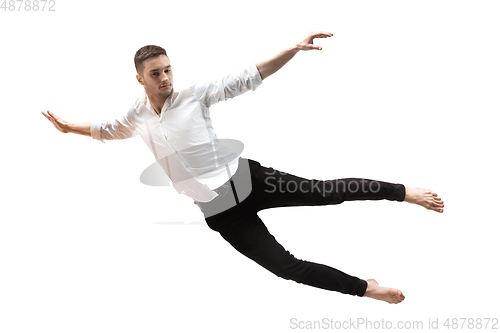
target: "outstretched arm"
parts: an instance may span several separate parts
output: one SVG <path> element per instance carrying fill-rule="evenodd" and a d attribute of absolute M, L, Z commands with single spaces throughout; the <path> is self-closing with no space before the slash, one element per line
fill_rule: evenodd
<path fill-rule="evenodd" d="M 309 50 L 321 50 L 322 47 L 313 44 L 315 38 L 323 38 L 332 37 L 334 34 L 327 32 L 311 32 L 305 39 L 281 52 L 275 56 L 268 60 L 257 63 L 256 65 L 260 73 L 262 80 L 263 80 L 277 71 L 284 66 L 287 62 L 293 58 L 296 53 L 302 50 L 306 51 Z"/>
<path fill-rule="evenodd" d="M 72 123 L 65 121 L 50 111 L 42 112 L 45 117 L 52 122 L 56 129 L 63 133 L 73 133 L 91 137 L 105 143 L 105 140 L 128 139 L 138 134 L 137 128 L 140 123 L 140 121 L 135 105 L 123 116 L 116 119 L 113 118 L 105 121 L 93 122 Z"/>

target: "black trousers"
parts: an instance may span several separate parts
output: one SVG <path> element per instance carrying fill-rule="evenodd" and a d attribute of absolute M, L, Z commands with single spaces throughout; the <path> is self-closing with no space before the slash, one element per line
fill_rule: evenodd
<path fill-rule="evenodd" d="M 310 180 L 275 170 L 250 159 L 240 158 L 238 170 L 230 180 L 214 191 L 220 195 L 208 203 L 195 202 L 204 213 L 206 222 L 211 229 L 216 231 L 237 250 L 244 255 L 278 276 L 311 286 L 352 295 L 363 296 L 367 287 L 366 281 L 326 265 L 307 261 L 296 258 L 275 240 L 257 214 L 261 210 L 278 207 L 332 205 L 355 200 L 382 200 L 405 201 L 405 185 L 357 178 L 349 178 L 323 181 L 314 179 Z"/>

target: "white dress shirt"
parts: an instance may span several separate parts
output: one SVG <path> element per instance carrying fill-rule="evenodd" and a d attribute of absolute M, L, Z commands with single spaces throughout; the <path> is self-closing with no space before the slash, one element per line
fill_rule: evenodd
<path fill-rule="evenodd" d="M 139 134 L 169 177 L 178 193 L 186 195 L 199 202 L 208 202 L 218 195 L 214 190 L 229 180 L 238 168 L 238 160 L 241 153 L 221 144 L 214 131 L 210 117 L 210 106 L 220 101 L 224 101 L 250 90 L 254 90 L 263 82 L 256 66 L 252 65 L 219 79 L 200 83 L 193 83 L 189 87 L 178 92 L 173 90 L 171 96 L 165 101 L 160 115 L 153 109 L 145 92 L 136 101 L 125 115 L 117 119 L 112 119 L 101 122 L 91 122 L 91 137 L 100 141 L 129 138 Z"/>

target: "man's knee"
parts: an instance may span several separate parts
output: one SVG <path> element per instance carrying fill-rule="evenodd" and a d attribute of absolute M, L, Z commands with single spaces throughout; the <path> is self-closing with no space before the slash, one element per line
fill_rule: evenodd
<path fill-rule="evenodd" d="M 268 268 L 271 272 L 280 277 L 287 280 L 292 280 L 300 282 L 301 276 L 304 272 L 303 263 L 304 263 L 301 259 L 296 259 L 293 255 L 286 251 L 288 255 L 285 259 L 281 260 L 274 265 L 270 268 Z"/>

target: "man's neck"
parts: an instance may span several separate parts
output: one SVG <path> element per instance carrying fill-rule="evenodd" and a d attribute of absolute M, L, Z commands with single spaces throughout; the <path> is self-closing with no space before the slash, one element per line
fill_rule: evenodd
<path fill-rule="evenodd" d="M 161 111 L 165 102 L 170 96 L 169 94 L 169 96 L 165 98 L 161 98 L 153 96 L 151 96 L 147 94 L 147 96 L 149 100 L 151 105 L 156 112 L 156 113 L 161 114 Z"/>

